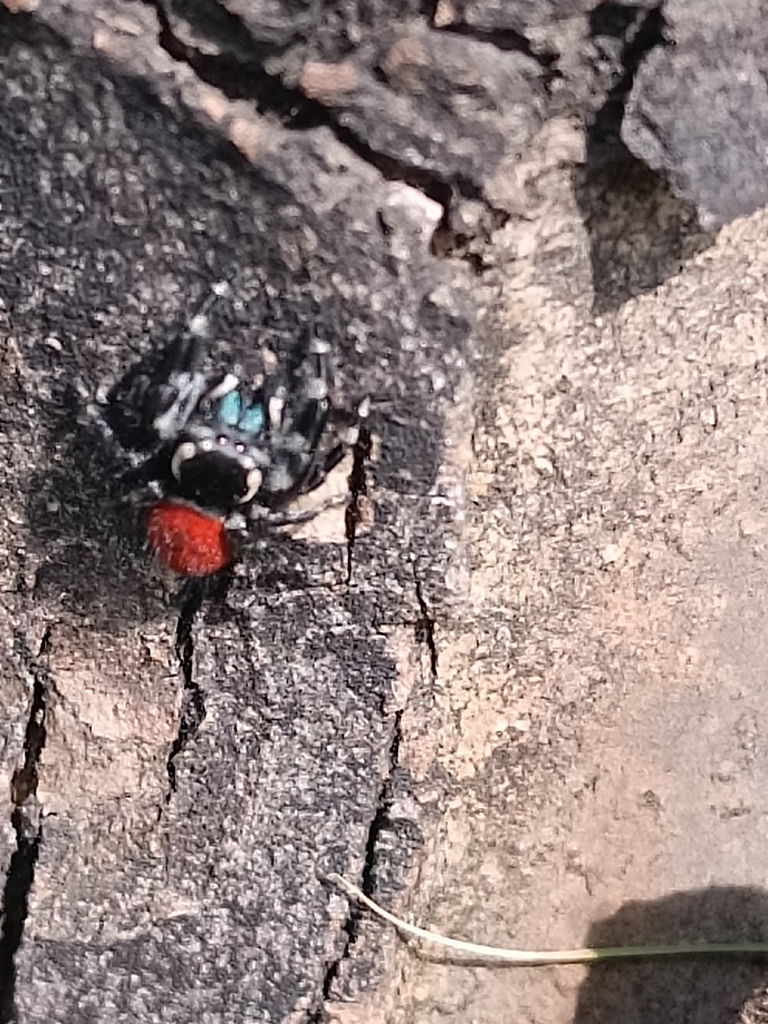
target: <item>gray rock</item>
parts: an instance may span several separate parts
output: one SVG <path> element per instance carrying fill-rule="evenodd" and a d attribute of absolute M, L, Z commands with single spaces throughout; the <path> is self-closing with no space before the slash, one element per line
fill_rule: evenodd
<path fill-rule="evenodd" d="M 666 173 L 677 193 L 695 202 L 702 225 L 709 230 L 763 206 L 768 200 L 765 154 L 768 135 L 768 91 L 765 78 L 768 38 L 763 5 L 755 1 L 726 6 L 706 0 L 694 3 L 672 2 L 664 6 L 665 44 L 652 49 L 640 65 L 628 103 L 620 137 L 633 154 L 656 170 Z"/>

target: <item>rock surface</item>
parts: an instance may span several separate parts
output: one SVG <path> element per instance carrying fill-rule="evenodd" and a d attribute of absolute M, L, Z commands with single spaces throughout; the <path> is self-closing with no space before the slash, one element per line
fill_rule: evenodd
<path fill-rule="evenodd" d="M 766 531 L 762 460 L 766 438 L 764 213 L 712 235 L 713 229 L 764 203 L 761 18 L 751 6 L 569 2 L 222 3 L 6 2 L 0 9 L 0 412 L 5 528 L 0 544 L 4 772 L 9 796 L 0 843 L 6 874 L 0 947 L 0 1021 L 418 1022 L 757 1021 L 767 1010 L 760 964 L 641 966 L 497 973 L 418 961 L 326 884 L 327 874 L 342 870 L 388 904 L 450 932 L 517 947 L 678 938 L 765 938 L 764 747 L 761 723 Z M 143 547 L 140 516 L 120 503 L 111 459 L 85 422 L 77 381 L 92 392 L 174 331 L 206 288 L 225 277 L 236 285 L 211 318 L 217 358 L 231 366 L 267 339 L 283 353 L 308 322 L 332 342 L 342 400 L 371 395 L 373 440 L 355 533 L 333 513 L 312 532 L 277 534 L 245 551 L 227 588 L 183 585 L 154 566 Z"/>

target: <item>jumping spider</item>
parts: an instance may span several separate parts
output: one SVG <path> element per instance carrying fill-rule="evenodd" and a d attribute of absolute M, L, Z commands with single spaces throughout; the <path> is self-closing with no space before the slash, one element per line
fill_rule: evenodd
<path fill-rule="evenodd" d="M 89 404 L 89 414 L 129 466 L 121 478 L 131 493 L 151 497 L 146 523 L 147 539 L 160 558 L 176 572 L 191 576 L 208 576 L 228 566 L 234 558 L 233 536 L 258 528 L 308 522 L 336 499 L 309 510 L 291 511 L 290 502 L 318 488 L 357 442 L 369 402 L 362 400 L 354 413 L 334 406 L 330 398 L 329 345 L 312 337 L 282 365 L 270 354 L 263 354 L 262 370 L 247 381 L 234 372 L 208 374 L 202 371 L 201 337 L 207 333 L 207 310 L 227 286 L 217 286 L 190 317 L 187 327 L 165 347 L 144 357 L 117 382 L 100 402 Z"/>

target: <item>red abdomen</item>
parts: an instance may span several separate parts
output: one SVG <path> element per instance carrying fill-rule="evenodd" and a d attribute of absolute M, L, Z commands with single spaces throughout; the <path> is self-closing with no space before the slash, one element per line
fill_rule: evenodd
<path fill-rule="evenodd" d="M 203 576 L 215 573 L 226 567 L 233 560 L 233 550 L 223 520 L 206 514 L 191 506 L 169 500 L 162 500 L 150 508 L 147 519 L 147 536 L 149 543 L 164 563 L 177 573 L 189 576 Z"/>

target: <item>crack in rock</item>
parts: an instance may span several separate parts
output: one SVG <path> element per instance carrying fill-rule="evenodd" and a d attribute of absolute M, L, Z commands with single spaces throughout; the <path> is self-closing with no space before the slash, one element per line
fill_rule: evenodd
<path fill-rule="evenodd" d="M 2 921 L 0 925 L 0 1024 L 11 1024 L 16 1020 L 15 1001 L 16 970 L 15 956 L 21 944 L 28 911 L 28 903 L 42 840 L 42 812 L 37 798 L 38 768 L 46 740 L 45 715 L 50 682 L 46 669 L 38 663 L 50 650 L 50 627 L 44 634 L 37 658 L 29 653 L 23 640 L 17 637 L 23 663 L 32 677 L 32 700 L 24 741 L 24 765 L 13 773 L 11 784 L 12 811 L 11 820 L 16 837 L 16 849 L 10 858 L 2 898 Z"/>
<path fill-rule="evenodd" d="M 369 430 L 361 425 L 359 436 L 353 451 L 353 463 L 349 478 L 350 499 L 345 512 L 345 532 L 347 544 L 347 569 L 346 584 L 351 582 L 353 567 L 353 554 L 358 528 L 363 518 L 364 514 L 361 508 L 361 500 L 368 495 L 368 488 L 367 467 L 370 459 L 372 448 L 372 438 Z"/>
<path fill-rule="evenodd" d="M 429 611 L 428 606 L 424 597 L 421 583 L 417 576 L 415 566 L 413 566 L 415 593 L 420 612 L 420 617 L 415 624 L 416 643 L 425 644 L 429 653 L 431 678 L 433 682 L 438 678 L 438 655 L 435 634 L 436 621 Z"/>
<path fill-rule="evenodd" d="M 378 895 L 380 888 L 378 874 L 382 837 L 388 832 L 396 832 L 397 828 L 391 816 L 397 783 L 402 739 L 402 725 L 403 709 L 394 714 L 394 727 L 389 749 L 387 771 L 376 804 L 376 809 L 368 830 L 360 886 L 363 892 L 370 896 Z M 343 963 L 351 958 L 353 948 L 358 939 L 364 911 L 357 905 L 351 903 L 348 915 L 342 926 L 342 931 L 346 933 L 343 949 L 338 957 L 327 965 L 322 988 L 322 1004 L 307 1018 L 307 1024 L 324 1024 L 328 1019 L 326 1004 L 335 1000 L 334 990 Z M 435 638 L 435 621 L 430 612 L 414 566 L 412 565 L 416 598 L 421 615 L 415 624 L 415 638 L 417 643 L 426 645 L 429 653 L 431 681 L 436 680 L 438 671 L 438 656 Z"/>
<path fill-rule="evenodd" d="M 606 96 L 604 103 L 595 114 L 588 130 L 588 143 L 592 159 L 607 146 L 610 154 L 615 146 L 624 145 L 620 135 L 627 101 L 642 61 L 655 47 L 669 45 L 664 35 L 665 22 L 661 5 L 643 11 L 638 7 L 611 2 L 603 2 L 592 11 L 590 17 L 590 34 L 595 41 L 602 37 L 621 40 L 621 51 L 619 57 L 621 72 Z"/>
<path fill-rule="evenodd" d="M 196 734 L 206 715 L 204 694 L 194 677 L 194 623 L 202 606 L 205 595 L 205 587 L 200 580 L 192 579 L 182 589 L 182 604 L 179 614 L 176 633 L 175 650 L 182 672 L 184 691 L 182 710 L 177 736 L 172 745 L 167 762 L 167 771 L 169 782 L 169 798 L 177 790 L 177 780 L 175 759 L 185 748 L 187 744 Z"/>
<path fill-rule="evenodd" d="M 557 52 L 536 48 L 524 33 L 511 28 L 483 28 L 463 22 L 453 22 L 445 24 L 434 23 L 432 27 L 437 31 L 459 35 L 492 45 L 501 51 L 521 53 L 537 63 L 544 73 L 543 84 L 546 91 L 550 91 L 554 80 L 563 76 L 557 66 L 559 56 Z"/>
<path fill-rule="evenodd" d="M 397 711 L 394 716 L 394 728 L 389 750 L 387 773 L 378 796 L 376 810 L 368 830 L 360 888 L 368 895 L 373 896 L 377 889 L 376 874 L 377 851 L 381 834 L 390 827 L 390 813 L 393 796 L 393 782 L 399 761 L 399 753 L 402 736 L 401 723 L 403 711 Z M 348 915 L 342 926 L 342 931 L 347 933 L 343 949 L 338 957 L 328 964 L 323 980 L 321 1005 L 308 1019 L 308 1024 L 323 1024 L 327 1019 L 325 1004 L 333 999 L 333 987 L 337 979 L 343 962 L 351 957 L 351 950 L 357 941 L 364 912 L 360 906 L 352 901 Z"/>
<path fill-rule="evenodd" d="M 219 90 L 231 100 L 251 100 L 259 112 L 277 115 L 284 127 L 295 130 L 308 130 L 321 127 L 329 128 L 336 139 L 364 162 L 378 171 L 385 180 L 400 182 L 414 188 L 439 205 L 443 213 L 433 233 L 431 251 L 437 257 L 459 256 L 474 266 L 477 262 L 476 254 L 465 253 L 466 239 L 464 232 L 455 227 L 454 208 L 457 197 L 481 203 L 488 211 L 493 231 L 507 222 L 508 214 L 490 204 L 477 183 L 468 176 L 454 173 L 449 179 L 435 170 L 416 166 L 374 148 L 341 122 L 322 102 L 309 96 L 298 87 L 286 85 L 280 76 L 265 70 L 264 61 L 280 48 L 271 50 L 257 47 L 244 24 L 240 24 L 239 43 L 249 39 L 254 55 L 249 58 L 227 54 L 207 55 L 178 37 L 174 32 L 168 13 L 160 0 L 154 1 L 159 24 L 158 43 L 173 60 L 186 64 L 201 81 Z"/>

